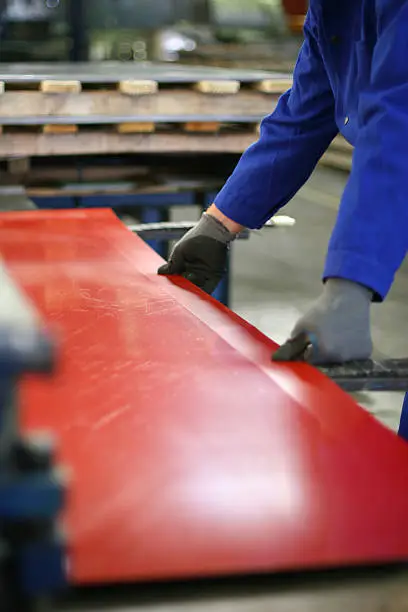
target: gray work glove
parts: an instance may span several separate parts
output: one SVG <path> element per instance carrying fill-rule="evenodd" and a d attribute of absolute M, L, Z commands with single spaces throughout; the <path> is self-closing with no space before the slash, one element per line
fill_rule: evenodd
<path fill-rule="evenodd" d="M 290 339 L 278 349 L 272 357 L 273 361 L 289 361 L 304 360 L 316 365 L 329 364 L 368 359 L 373 349 L 370 330 L 370 307 L 373 295 L 372 291 L 361 285 L 347 280 L 333 278 L 326 281 L 322 295 L 309 310 L 297 323 L 292 332 Z"/>
<path fill-rule="evenodd" d="M 159 268 L 158 275 L 181 275 L 209 294 L 213 292 L 226 271 L 227 260 L 230 243 L 235 239 L 236 235 L 232 233 L 216 218 L 204 212 L 198 223 L 178 241 L 170 255 L 168 263 Z"/>

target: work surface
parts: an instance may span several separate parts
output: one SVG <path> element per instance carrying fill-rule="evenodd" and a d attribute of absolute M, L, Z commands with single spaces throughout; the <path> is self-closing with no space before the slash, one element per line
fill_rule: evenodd
<path fill-rule="evenodd" d="M 65 520 L 70 541 L 71 579 L 75 584 L 263 572 L 385 562 L 408 559 L 408 492 L 408 448 L 394 434 L 381 426 L 330 381 L 305 364 L 280 365 L 269 362 L 275 344 L 239 318 L 181 280 L 173 281 L 155 275 L 161 259 L 127 230 L 108 210 L 4 213 L 0 218 L 0 251 L 13 275 L 60 336 L 62 350 L 59 370 L 53 381 L 26 380 L 22 391 L 22 421 L 25 429 L 52 429 L 60 438 L 60 457 L 72 470 L 73 477 Z"/>

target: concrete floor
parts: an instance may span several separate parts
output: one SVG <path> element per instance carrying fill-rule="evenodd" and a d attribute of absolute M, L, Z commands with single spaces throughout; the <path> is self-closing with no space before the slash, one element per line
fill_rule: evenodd
<path fill-rule="evenodd" d="M 347 180 L 345 173 L 320 167 L 291 203 L 284 209 L 284 213 L 293 216 L 296 220 L 295 227 L 266 229 L 253 235 L 250 241 L 243 241 L 234 245 L 233 263 L 232 309 L 279 343 L 286 340 L 297 318 L 305 311 L 321 290 L 321 275 L 330 233 L 335 221 L 340 197 Z M 407 341 L 404 332 L 408 323 L 408 263 L 402 267 L 386 303 L 373 306 L 372 321 L 375 350 L 386 356 L 403 357 L 408 355 Z M 357 400 L 387 426 L 396 429 L 398 425 L 403 393 L 366 393 L 355 396 Z"/>

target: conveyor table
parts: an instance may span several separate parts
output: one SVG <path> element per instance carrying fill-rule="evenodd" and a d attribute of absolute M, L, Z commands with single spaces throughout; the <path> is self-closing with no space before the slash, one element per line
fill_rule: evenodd
<path fill-rule="evenodd" d="M 0 216 L 0 253 L 12 274 L 59 336 L 62 354 L 58 372 L 53 381 L 26 378 L 22 391 L 24 429 L 52 428 L 59 440 L 59 459 L 72 469 L 72 483 L 65 519 L 70 541 L 70 582 L 78 586 L 196 578 L 206 578 L 351 567 L 404 562 L 408 559 L 408 447 L 322 374 L 306 364 L 271 364 L 270 356 L 276 345 L 245 321 L 183 280 L 158 277 L 155 271 L 162 260 L 142 240 L 132 235 L 109 210 L 8 212 Z"/>

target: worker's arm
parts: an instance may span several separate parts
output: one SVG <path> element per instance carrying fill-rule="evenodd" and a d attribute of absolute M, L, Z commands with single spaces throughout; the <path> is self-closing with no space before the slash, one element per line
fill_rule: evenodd
<path fill-rule="evenodd" d="M 292 88 L 280 98 L 276 110 L 262 121 L 259 140 L 245 152 L 233 173 L 211 207 L 194 228 L 173 249 L 168 263 L 160 268 L 160 274 L 182 274 L 207 291 L 212 292 L 224 272 L 229 244 L 244 225 L 252 229 L 260 227 L 281 207 L 290 200 L 308 178 L 322 154 L 338 131 L 335 120 L 333 95 L 323 62 L 320 56 L 315 31 L 315 21 L 313 15 L 309 10 L 305 26 L 305 39 L 295 68 Z"/>
<path fill-rule="evenodd" d="M 279 209 L 291 199 L 307 180 L 318 161 L 338 131 L 335 120 L 334 98 L 323 61 L 320 54 L 316 37 L 313 14 L 309 11 L 304 28 L 305 37 L 294 72 L 293 86 L 280 99 L 274 112 L 262 121 L 259 139 L 243 155 L 233 173 L 215 200 L 215 206 L 223 215 L 237 223 L 250 228 L 259 228 Z"/>
<path fill-rule="evenodd" d="M 377 37 L 367 83 L 360 96 L 358 114 L 359 130 L 353 157 L 352 170 L 342 200 L 338 217 L 329 246 L 324 275 L 326 283 L 322 294 L 309 311 L 295 326 L 291 339 L 275 357 L 288 356 L 293 348 L 293 355 L 312 339 L 315 348 L 309 354 L 308 359 L 314 362 L 345 361 L 369 357 L 371 350 L 370 325 L 370 302 L 384 300 L 391 286 L 395 275 L 406 255 L 408 238 L 408 2 L 400 0 L 376 0 Z M 363 47 L 360 51 L 362 61 L 371 54 Z M 361 47 L 369 42 L 360 42 Z"/>

